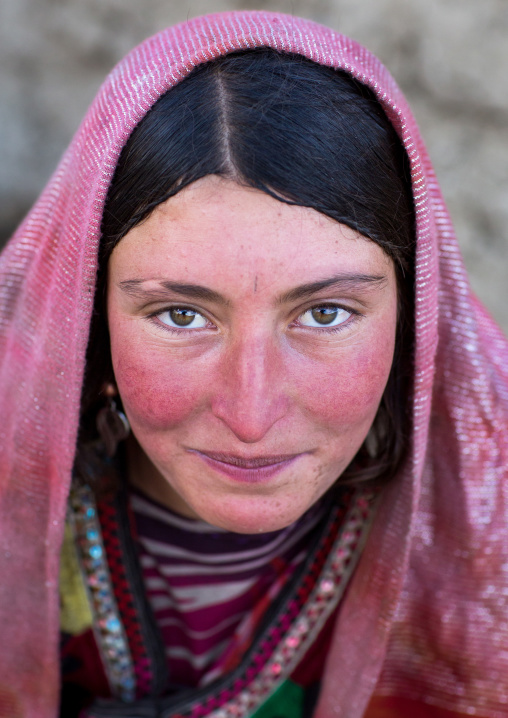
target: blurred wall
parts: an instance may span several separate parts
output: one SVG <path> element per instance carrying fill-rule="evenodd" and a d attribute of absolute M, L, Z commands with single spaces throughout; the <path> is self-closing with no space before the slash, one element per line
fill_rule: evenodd
<path fill-rule="evenodd" d="M 508 0 L 307 0 L 228 0 L 1 0 L 0 15 L 0 242 L 7 238 L 45 184 L 107 71 L 134 45 L 165 26 L 206 12 L 252 8 L 282 11 L 314 19 L 354 37 L 380 57 L 405 91 L 422 129 L 447 199 L 476 291 L 508 332 Z"/>

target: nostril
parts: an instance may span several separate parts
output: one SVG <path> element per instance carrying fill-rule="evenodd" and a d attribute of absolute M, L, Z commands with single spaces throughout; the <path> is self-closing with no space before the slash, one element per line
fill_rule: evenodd
<path fill-rule="evenodd" d="M 245 443 L 251 443 L 259 441 L 288 413 L 288 402 L 282 397 L 273 398 L 267 397 L 251 396 L 246 394 L 227 397 L 221 396 L 212 405 L 213 414 L 225 424 L 235 435 L 241 441 Z"/>

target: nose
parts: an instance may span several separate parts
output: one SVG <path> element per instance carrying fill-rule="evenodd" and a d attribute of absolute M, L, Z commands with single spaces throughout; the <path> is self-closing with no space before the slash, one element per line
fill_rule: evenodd
<path fill-rule="evenodd" d="M 263 439 L 277 422 L 286 415 L 289 407 L 289 399 L 285 391 L 286 384 L 284 366 L 280 351 L 270 337 L 243 337 L 232 344 L 225 352 L 220 371 L 221 377 L 212 400 L 212 411 L 243 443 L 255 443 Z"/>

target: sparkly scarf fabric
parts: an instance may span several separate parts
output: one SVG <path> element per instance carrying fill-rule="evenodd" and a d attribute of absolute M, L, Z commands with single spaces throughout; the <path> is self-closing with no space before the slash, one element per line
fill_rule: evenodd
<path fill-rule="evenodd" d="M 372 55 L 352 41 L 324 27 L 293 17 L 262 12 L 210 15 L 164 31 L 137 47 L 111 72 L 43 194 L 4 251 L 0 267 L 0 621 L 0 717 L 54 718 L 58 701 L 58 559 L 77 430 L 79 401 L 93 292 L 102 207 L 118 155 L 129 134 L 156 99 L 198 64 L 233 50 L 265 45 L 298 53 L 324 64 L 344 69 L 374 90 L 406 147 L 410 159 L 417 221 L 416 349 L 413 452 L 406 466 L 384 492 L 369 540 L 342 607 L 332 643 L 316 718 L 362 718 L 372 694 L 432 705 L 460 713 L 498 718 L 508 715 L 508 539 L 506 527 L 508 444 L 508 349 L 504 339 L 471 292 L 444 203 L 414 119 L 393 79 Z"/>

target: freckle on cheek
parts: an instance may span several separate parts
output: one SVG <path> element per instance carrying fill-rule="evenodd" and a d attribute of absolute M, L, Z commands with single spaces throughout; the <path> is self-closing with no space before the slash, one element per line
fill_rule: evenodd
<path fill-rule="evenodd" d="M 115 368 L 115 374 L 120 394 L 124 407 L 133 421 L 150 429 L 168 429 L 182 422 L 189 414 L 196 404 L 196 398 L 194 392 L 187 388 L 185 380 L 174 373 L 151 371 L 139 366 L 127 366 L 120 364 Z"/>
<path fill-rule="evenodd" d="M 380 362 L 371 356 L 359 356 L 351 363 L 341 363 L 334 367 L 330 366 L 324 371 L 322 370 L 316 379 L 309 381 L 308 376 L 306 383 L 301 389 L 308 397 L 307 405 L 323 423 L 342 425 L 349 422 L 362 421 L 366 414 L 376 408 L 384 390 L 389 371 L 389 363 L 384 357 Z"/>

